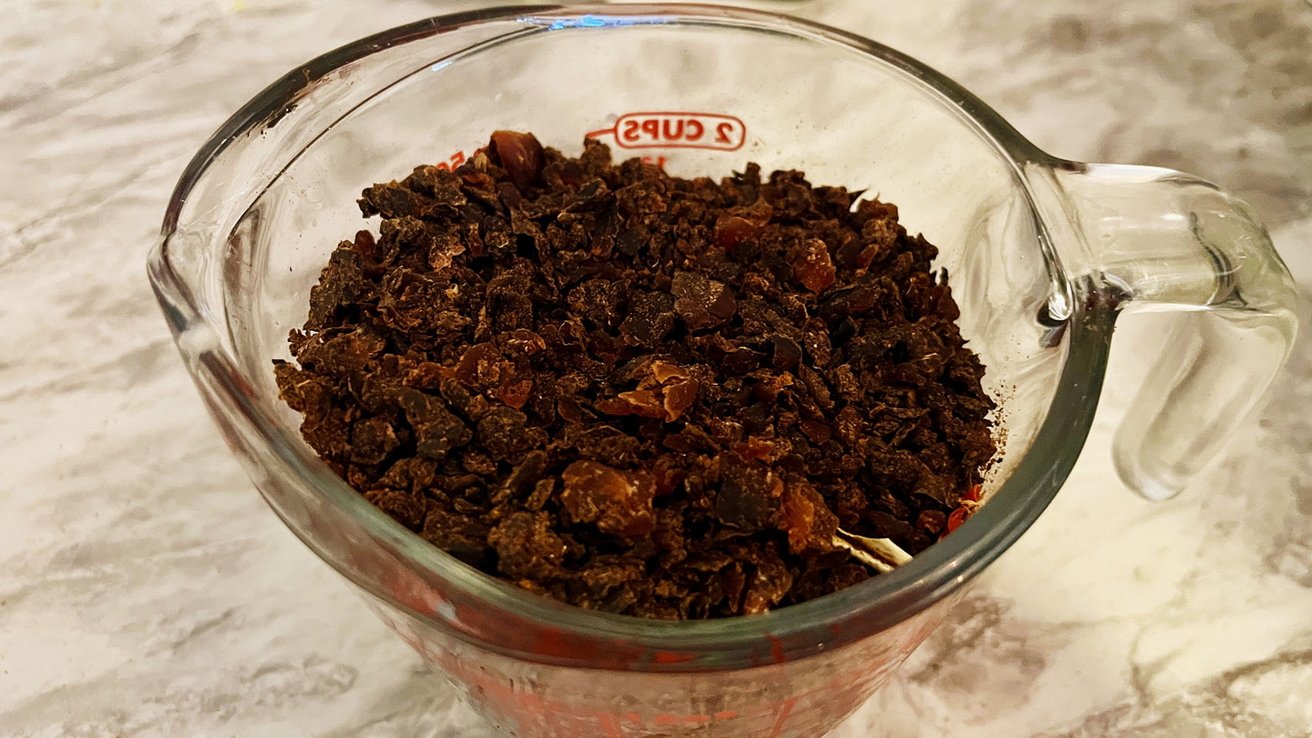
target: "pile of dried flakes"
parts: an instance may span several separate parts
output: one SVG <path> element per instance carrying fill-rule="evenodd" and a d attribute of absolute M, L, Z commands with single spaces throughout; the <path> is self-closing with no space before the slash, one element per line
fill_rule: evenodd
<path fill-rule="evenodd" d="M 363 230 L 336 249 L 311 294 L 308 321 L 290 339 L 297 365 L 277 361 L 276 375 L 283 399 L 304 416 L 303 435 L 328 464 L 370 501 L 431 543 L 490 574 L 581 607 L 656 618 L 706 618 L 755 613 L 832 593 L 876 574 L 833 543 L 835 530 L 891 539 L 913 555 L 936 541 L 995 453 L 981 363 L 960 337 L 946 275 L 930 271 L 936 248 L 898 224 L 896 207 L 837 187 L 813 187 L 796 171 L 776 171 L 763 181 L 758 165 L 720 181 L 675 178 L 636 159 L 613 165 L 606 145 L 586 140 L 580 158 L 566 157 L 527 134 L 498 131 L 487 148 L 455 171 L 423 165 L 403 180 L 365 189 L 360 204 L 365 216 L 381 215 L 378 238 Z"/>

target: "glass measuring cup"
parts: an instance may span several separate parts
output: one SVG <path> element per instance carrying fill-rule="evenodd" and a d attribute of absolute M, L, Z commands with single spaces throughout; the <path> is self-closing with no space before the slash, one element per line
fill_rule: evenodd
<path fill-rule="evenodd" d="M 1246 206 L 1196 178 L 1155 168 L 1076 164 L 1039 152 L 971 94 L 906 56 L 840 31 L 764 13 L 699 6 L 616 5 L 591 8 L 516 8 L 444 17 L 395 29 L 330 52 L 279 80 L 232 117 L 199 152 L 177 186 L 150 267 L 151 278 L 185 361 L 220 428 L 274 510 L 311 549 L 359 588 L 381 618 L 459 686 L 494 723 L 519 736 L 819 736 L 858 706 L 937 624 L 968 582 L 1022 534 L 1050 501 L 1078 455 L 1094 412 L 1115 319 L 1122 310 L 1176 310 L 1182 313 L 1117 440 L 1116 459 L 1128 482 L 1151 497 L 1170 495 L 1196 470 L 1258 398 L 1294 336 L 1293 287 L 1263 230 Z M 648 155 L 677 175 L 721 174 L 747 163 L 806 170 L 812 181 L 868 188 L 900 206 L 903 223 L 938 244 L 962 310 L 961 328 L 988 367 L 987 386 L 1004 404 L 1003 460 L 986 484 L 989 503 L 955 533 L 894 572 L 828 597 L 760 616 L 698 623 L 651 622 L 585 611 L 536 597 L 474 571 L 402 529 L 332 474 L 299 439 L 299 418 L 278 402 L 269 360 L 286 357 L 285 336 L 303 321 L 308 292 L 333 245 L 360 227 L 352 203 L 362 187 L 403 174 L 418 162 L 460 163 L 496 128 L 533 130 L 545 143 L 576 151 L 584 134 L 601 138 L 622 155 Z"/>

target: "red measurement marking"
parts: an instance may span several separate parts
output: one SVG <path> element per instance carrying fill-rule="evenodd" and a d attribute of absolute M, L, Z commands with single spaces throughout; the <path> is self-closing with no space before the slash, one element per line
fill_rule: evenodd
<path fill-rule="evenodd" d="M 613 127 L 589 132 L 587 137 L 613 136 L 619 147 L 628 149 L 651 148 L 688 148 L 733 151 L 745 145 L 746 133 L 745 123 L 735 116 L 711 113 L 666 111 L 625 113 L 619 117 Z"/>
<path fill-rule="evenodd" d="M 439 606 L 445 601 L 442 595 L 417 576 L 404 569 L 397 568 L 385 575 L 387 587 L 394 599 L 415 612 L 430 615 L 434 614 Z"/>
<path fill-rule="evenodd" d="M 652 662 L 659 664 L 672 664 L 685 663 L 696 660 L 696 655 L 690 653 L 670 651 L 655 651 L 652 656 Z"/>
<path fill-rule="evenodd" d="M 616 717 L 603 711 L 597 711 L 595 715 L 603 731 L 605 738 L 622 738 L 623 734 L 621 726 Z"/>
<path fill-rule="evenodd" d="M 797 697 L 791 697 L 784 700 L 780 703 L 781 709 L 767 738 L 778 738 L 782 733 L 788 717 L 797 701 Z"/>
<path fill-rule="evenodd" d="M 440 169 L 451 171 L 462 165 L 467 159 L 465 152 L 462 149 L 449 156 L 447 160 L 439 162 L 434 166 Z M 476 155 L 484 150 L 483 147 L 475 150 L 474 155 Z"/>
<path fill-rule="evenodd" d="M 699 725 L 711 722 L 712 720 L 711 716 L 707 715 L 667 714 L 656 714 L 651 718 L 651 723 L 656 726 Z"/>

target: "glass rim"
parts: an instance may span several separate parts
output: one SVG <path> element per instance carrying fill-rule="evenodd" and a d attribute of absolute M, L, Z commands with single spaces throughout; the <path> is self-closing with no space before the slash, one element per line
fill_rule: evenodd
<path fill-rule="evenodd" d="M 890 574 L 883 574 L 830 595 L 758 615 L 695 621 L 664 621 L 592 611 L 551 600 L 478 571 L 403 528 L 347 484 L 278 423 L 252 390 L 235 358 L 221 346 L 215 334 L 184 342 L 180 336 L 199 326 L 214 327 L 184 279 L 172 265 L 170 248 L 188 195 L 227 146 L 287 108 L 309 84 L 336 69 L 384 49 L 477 25 L 507 22 L 538 26 L 538 31 L 646 26 L 707 26 L 781 34 L 859 54 L 894 68 L 914 79 L 991 142 L 1014 170 L 1014 182 L 1030 204 L 1041 247 L 1048 243 L 1047 232 L 1020 167 L 1027 163 L 1052 167 L 1064 163 L 1038 150 L 993 110 L 955 82 L 913 58 L 869 39 L 821 24 L 766 11 L 692 4 L 563 5 L 499 7 L 432 17 L 368 36 L 316 57 L 273 82 L 224 122 L 196 153 L 183 172 L 168 203 L 160 237 L 149 257 L 149 277 L 190 369 L 201 365 L 218 380 L 208 389 L 235 411 L 245 431 L 269 446 L 268 463 L 343 512 L 414 570 L 430 573 L 493 607 L 600 649 L 617 642 L 653 651 L 685 653 L 689 659 L 639 662 L 630 668 L 645 671 L 704 671 L 753 665 L 764 642 L 772 652 L 783 641 L 789 658 L 832 649 L 898 624 L 951 594 L 993 562 L 1037 519 L 1071 471 L 1091 425 L 1107 360 L 1114 309 L 1087 285 L 1076 284 L 1066 335 L 1067 354 L 1055 392 L 1032 445 L 979 511 L 957 530 Z M 315 539 L 283 517 L 294 534 L 330 566 L 379 601 L 470 642 L 473 638 L 440 614 L 420 611 L 338 563 Z M 496 643 L 477 641 L 477 646 L 536 663 L 588 666 L 557 654 L 505 648 Z M 1061 270 L 1049 248 L 1045 253 L 1051 271 Z"/>

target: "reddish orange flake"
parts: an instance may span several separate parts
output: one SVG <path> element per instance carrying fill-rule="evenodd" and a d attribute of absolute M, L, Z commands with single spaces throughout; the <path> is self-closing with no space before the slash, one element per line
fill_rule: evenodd
<path fill-rule="evenodd" d="M 807 242 L 806 250 L 801 259 L 793 265 L 793 275 L 795 279 L 811 292 L 819 293 L 833 285 L 836 278 L 836 270 L 832 263 L 828 249 L 824 242 L 818 239 L 811 239 Z"/>
<path fill-rule="evenodd" d="M 780 526 L 787 534 L 790 548 L 795 554 L 807 550 L 828 550 L 832 548 L 832 539 L 838 528 L 838 518 L 827 506 L 822 496 L 811 486 L 803 482 L 790 483 L 785 487 L 780 516 Z"/>

